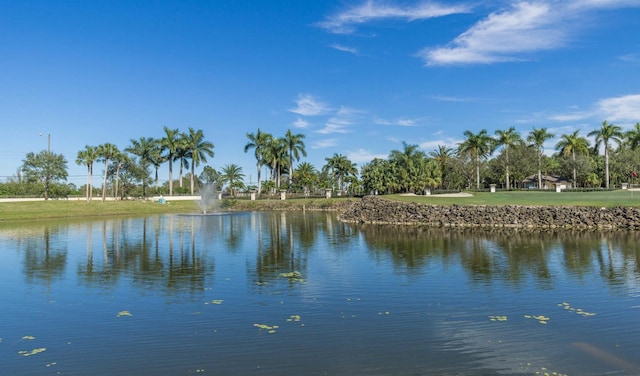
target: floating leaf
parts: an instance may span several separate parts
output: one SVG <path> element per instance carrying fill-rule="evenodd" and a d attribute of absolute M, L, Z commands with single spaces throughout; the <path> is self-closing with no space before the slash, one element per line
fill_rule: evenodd
<path fill-rule="evenodd" d="M 33 336 L 23 336 L 22 339 L 25 340 L 34 340 L 37 339 Z"/>
<path fill-rule="evenodd" d="M 132 315 L 128 310 L 122 310 L 124 311 L 120 311 L 117 315 L 117 317 L 133 316 Z"/>
<path fill-rule="evenodd" d="M 508 320 L 507 316 L 489 316 L 490 321 L 498 321 L 503 322 Z"/>
<path fill-rule="evenodd" d="M 27 356 L 35 355 L 42 352 L 46 351 L 46 348 L 37 348 L 30 351 L 22 350 L 18 352 L 20 354 L 26 357 Z"/>
<path fill-rule="evenodd" d="M 218 299 L 214 300 L 210 301 L 212 302 L 205 302 L 205 304 L 214 304 L 218 305 L 222 304 L 224 300 Z"/>

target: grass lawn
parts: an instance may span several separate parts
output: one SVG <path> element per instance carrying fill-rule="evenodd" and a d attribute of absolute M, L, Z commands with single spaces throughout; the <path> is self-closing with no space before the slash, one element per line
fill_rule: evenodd
<path fill-rule="evenodd" d="M 441 197 L 437 195 L 425 196 L 413 196 L 391 195 L 383 197 L 400 201 L 439 205 L 450 205 L 454 204 L 463 205 L 517 205 L 540 206 L 581 206 L 614 207 L 621 206 L 640 207 L 640 191 L 618 190 L 614 191 L 573 192 L 537 191 L 514 191 L 490 193 L 486 192 L 473 193 L 473 197 Z"/>
<path fill-rule="evenodd" d="M 158 204 L 157 202 L 136 200 L 126 201 L 95 201 L 88 203 L 83 200 L 49 200 L 47 201 L 15 202 L 0 202 L 0 222 L 17 221 L 31 221 L 43 219 L 70 218 L 89 218 L 121 216 L 141 216 L 157 214 L 184 214 L 201 212 L 196 201 L 170 201 L 166 204 Z M 336 202 L 347 200 L 348 198 L 323 199 L 318 198 L 292 199 L 283 201 L 277 200 L 260 200 L 256 201 L 224 199 L 221 204 L 221 209 L 249 211 L 256 210 L 277 210 L 300 209 L 304 207 L 309 209 L 320 208 L 324 209 L 333 207 Z"/>

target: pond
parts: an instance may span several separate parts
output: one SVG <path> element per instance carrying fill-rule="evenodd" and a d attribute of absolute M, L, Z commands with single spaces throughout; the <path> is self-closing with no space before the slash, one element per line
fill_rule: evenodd
<path fill-rule="evenodd" d="M 532 232 L 513 230 L 495 232 L 346 224 L 328 212 L 251 212 L 206 216 L 171 215 L 136 218 L 0 225 L 0 375 L 115 375 L 122 374 L 179 375 L 205 374 L 218 375 L 569 375 L 640 375 L 640 233 Z"/>

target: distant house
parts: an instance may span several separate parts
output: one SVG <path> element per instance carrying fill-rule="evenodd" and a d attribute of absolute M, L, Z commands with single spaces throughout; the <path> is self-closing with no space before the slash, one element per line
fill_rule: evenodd
<path fill-rule="evenodd" d="M 572 183 L 571 179 L 555 175 L 542 175 L 542 189 L 555 189 L 556 185 L 560 185 L 562 189 L 566 189 L 572 187 Z M 527 177 L 522 181 L 524 188 L 531 189 L 538 189 L 538 175 L 536 174 Z"/>

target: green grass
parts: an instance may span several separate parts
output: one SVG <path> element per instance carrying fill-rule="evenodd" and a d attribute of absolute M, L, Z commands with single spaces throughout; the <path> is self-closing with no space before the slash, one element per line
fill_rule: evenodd
<path fill-rule="evenodd" d="M 640 191 L 617 190 L 611 191 L 573 192 L 537 191 L 514 191 L 490 193 L 486 192 L 474 192 L 472 197 L 438 197 L 438 195 L 426 196 L 413 196 L 391 195 L 383 197 L 399 201 L 439 205 L 515 205 L 538 206 L 580 206 L 613 207 L 623 206 L 634 207 L 640 207 Z"/>
<path fill-rule="evenodd" d="M 31 221 L 43 219 L 70 218 L 92 218 L 122 216 L 143 216 L 157 214 L 178 214 L 195 213 L 201 211 L 195 201 L 170 201 L 166 204 L 160 204 L 150 201 L 133 200 L 129 201 L 107 202 L 95 201 L 88 203 L 83 200 L 50 200 L 48 201 L 18 202 L 0 202 L 0 221 Z M 348 199 L 315 199 L 265 200 L 254 201 L 226 199 L 221 202 L 221 210 L 240 210 L 244 211 L 259 210 L 293 210 L 305 208 L 310 209 L 330 209 L 337 203 Z"/>

